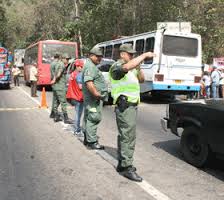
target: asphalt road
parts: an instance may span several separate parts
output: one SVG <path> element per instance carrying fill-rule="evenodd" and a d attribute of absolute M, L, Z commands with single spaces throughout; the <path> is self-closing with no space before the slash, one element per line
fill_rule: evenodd
<path fill-rule="evenodd" d="M 144 179 L 143 184 L 137 184 L 122 177 L 117 174 L 114 168 L 116 164 L 116 143 L 117 131 L 113 106 L 104 106 L 103 119 L 98 129 L 99 141 L 106 146 L 105 151 L 100 153 L 96 151 L 90 151 L 85 148 L 77 137 L 73 136 L 70 126 L 67 126 L 62 123 L 54 123 L 49 117 L 49 111 L 45 109 L 39 109 L 37 104 L 41 96 L 39 91 L 39 97 L 34 99 L 29 97 L 30 87 L 21 86 L 7 90 L 0 90 L 0 200 L 74 200 L 78 199 L 99 200 L 135 199 L 180 200 L 223 200 L 224 196 L 224 166 L 223 161 L 218 161 L 213 165 L 200 170 L 186 163 L 181 156 L 179 146 L 179 138 L 169 133 L 164 133 L 160 126 L 160 118 L 164 116 L 167 102 L 165 101 L 156 101 L 149 98 L 144 100 L 139 107 L 138 113 L 136 150 L 134 163 L 138 170 L 138 172 Z M 48 105 L 51 105 L 52 92 L 47 91 L 47 99 Z M 72 107 L 69 107 L 69 114 L 72 119 L 74 112 Z"/>

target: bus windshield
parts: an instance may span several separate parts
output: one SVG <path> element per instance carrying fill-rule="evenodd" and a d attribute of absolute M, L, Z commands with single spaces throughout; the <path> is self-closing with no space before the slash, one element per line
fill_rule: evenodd
<path fill-rule="evenodd" d="M 65 52 L 72 58 L 75 58 L 75 54 L 76 48 L 75 50 L 75 45 L 61 44 L 43 44 L 42 61 L 42 63 L 45 63 L 50 64 L 53 60 L 54 55 L 57 53 L 62 54 Z"/>
<path fill-rule="evenodd" d="M 192 57 L 196 57 L 198 54 L 198 40 L 194 38 L 190 38 L 175 36 L 171 36 L 165 35 L 163 41 L 163 54 L 171 56 L 177 56 Z"/>

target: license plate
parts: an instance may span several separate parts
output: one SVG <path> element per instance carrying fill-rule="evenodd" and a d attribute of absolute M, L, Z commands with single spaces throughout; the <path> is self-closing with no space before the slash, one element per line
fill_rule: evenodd
<path fill-rule="evenodd" d="M 177 84 L 181 84 L 183 82 L 180 80 L 175 80 L 176 85 Z"/>

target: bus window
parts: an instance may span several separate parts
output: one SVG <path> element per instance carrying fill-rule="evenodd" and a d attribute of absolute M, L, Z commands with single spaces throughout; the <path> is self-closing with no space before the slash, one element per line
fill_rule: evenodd
<path fill-rule="evenodd" d="M 121 43 L 117 44 L 114 45 L 113 56 L 113 60 L 118 60 L 120 56 L 119 49 L 119 48 L 121 45 Z"/>
<path fill-rule="evenodd" d="M 137 56 L 142 54 L 144 51 L 144 39 L 139 39 L 141 40 L 137 40 L 136 43 L 136 48 Z"/>
<path fill-rule="evenodd" d="M 147 37 L 146 42 L 145 52 L 150 52 L 148 51 L 153 52 L 154 50 L 154 48 L 155 38 L 153 37 L 149 38 L 148 39 Z M 153 58 L 148 58 L 144 60 L 144 63 L 147 64 L 152 64 L 153 62 Z"/>
<path fill-rule="evenodd" d="M 146 45 L 145 52 L 151 51 L 152 53 L 154 51 L 154 47 L 155 39 L 154 37 L 150 38 L 147 38 L 146 41 Z"/>
<path fill-rule="evenodd" d="M 102 49 L 103 56 L 104 58 L 105 51 L 105 47 L 100 47 L 101 51 Z"/>
<path fill-rule="evenodd" d="M 132 41 L 126 41 L 128 42 L 124 42 L 124 44 L 132 44 L 133 47 L 134 42 Z"/>
<path fill-rule="evenodd" d="M 43 44 L 42 61 L 42 63 L 49 64 L 53 61 L 53 56 L 54 58 L 55 53 L 59 52 L 60 53 L 66 52 L 71 58 L 75 58 L 75 47 L 74 45 L 62 44 L 50 44 L 47 43 Z"/>
<path fill-rule="evenodd" d="M 30 64 L 37 63 L 37 58 L 38 46 L 34 46 L 34 47 L 29 48 L 31 49 L 26 50 L 24 60 L 25 64 Z"/>
<path fill-rule="evenodd" d="M 105 54 L 105 58 L 111 58 L 112 56 L 112 45 L 108 45 L 110 46 L 106 46 Z"/>
<path fill-rule="evenodd" d="M 198 40 L 194 38 L 190 38 L 175 36 L 170 36 L 166 35 L 164 36 L 163 45 L 163 53 L 167 55 L 176 56 L 181 56 L 196 57 L 198 53 Z"/>

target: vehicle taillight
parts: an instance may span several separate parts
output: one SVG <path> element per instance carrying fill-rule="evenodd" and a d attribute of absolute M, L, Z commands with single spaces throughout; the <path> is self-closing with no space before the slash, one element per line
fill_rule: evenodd
<path fill-rule="evenodd" d="M 161 81 L 159 82 L 164 81 L 164 74 L 155 74 L 154 79 L 154 81 Z"/>
<path fill-rule="evenodd" d="M 200 83 L 201 79 L 201 77 L 199 76 L 194 76 L 194 83 Z"/>

